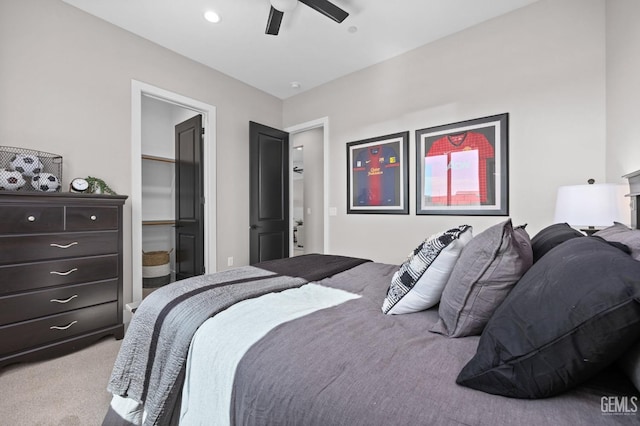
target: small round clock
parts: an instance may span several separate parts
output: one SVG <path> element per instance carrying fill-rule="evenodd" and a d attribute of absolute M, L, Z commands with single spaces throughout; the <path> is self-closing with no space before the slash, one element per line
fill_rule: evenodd
<path fill-rule="evenodd" d="M 89 188 L 89 184 L 87 180 L 82 178 L 75 178 L 71 181 L 70 186 L 70 191 L 73 192 L 86 192 Z"/>

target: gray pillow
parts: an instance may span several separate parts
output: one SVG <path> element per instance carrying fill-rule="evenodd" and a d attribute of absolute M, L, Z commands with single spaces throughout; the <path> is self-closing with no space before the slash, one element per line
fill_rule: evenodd
<path fill-rule="evenodd" d="M 439 320 L 430 331 L 452 337 L 460 337 L 480 334 L 494 311 L 506 297 L 511 289 L 533 263 L 533 255 L 529 236 L 523 227 L 513 228 L 511 219 L 493 226 L 475 237 L 465 246 L 444 289 L 439 308 Z"/>
<path fill-rule="evenodd" d="M 631 251 L 631 256 L 636 260 L 640 260 L 640 230 L 629 228 L 625 225 L 614 221 L 614 225 L 603 229 L 595 233 L 594 235 L 602 238 L 610 242 L 617 242 L 626 245 Z"/>

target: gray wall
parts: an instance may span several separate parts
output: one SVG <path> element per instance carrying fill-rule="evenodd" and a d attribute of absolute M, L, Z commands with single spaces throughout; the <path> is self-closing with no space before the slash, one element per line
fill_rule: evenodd
<path fill-rule="evenodd" d="M 217 265 L 222 269 L 231 255 L 237 265 L 248 264 L 248 173 L 245 166 L 248 156 L 248 120 L 254 120 L 275 127 L 288 127 L 327 116 L 330 121 L 330 207 L 336 207 L 339 215 L 330 217 L 330 251 L 399 263 L 420 239 L 449 226 L 470 222 L 477 232 L 502 219 L 497 217 L 414 216 L 414 130 L 504 112 L 510 113 L 510 214 L 515 223 L 527 223 L 531 234 L 552 221 L 555 193 L 559 185 L 581 183 L 591 176 L 599 181 L 617 181 L 620 175 L 640 168 L 640 151 L 635 128 L 640 101 L 638 48 L 640 31 L 632 20 L 640 14 L 636 0 L 544 0 L 288 99 L 282 101 L 102 21 L 57 0 L 0 0 L 0 144 L 55 152 L 64 156 L 64 186 L 75 176 L 97 175 L 103 178 L 119 193 L 128 194 L 131 180 L 131 79 L 136 79 L 217 107 L 218 210 Z M 346 142 L 411 129 L 410 216 L 346 215 Z M 131 293 L 131 262 L 125 262 L 125 298 Z M 130 241 L 131 209 L 128 201 L 125 216 L 125 242 Z"/>
<path fill-rule="evenodd" d="M 249 179 L 246 164 L 248 157 L 248 123 L 251 119 L 278 128 L 282 123 L 282 101 L 274 97 L 96 18 L 58 0 L 0 0 L 0 144 L 36 149 L 59 154 L 64 158 L 64 188 L 73 177 L 91 175 L 103 178 L 119 194 L 129 194 L 131 190 L 131 79 L 138 80 L 216 106 L 217 166 L 217 265 L 223 269 L 228 256 L 234 256 L 237 265 L 248 264 Z M 128 199 L 125 209 L 125 302 L 131 301 L 131 203 Z"/>
<path fill-rule="evenodd" d="M 605 2 L 601 0 L 542 1 L 458 33 L 286 100 L 284 104 L 284 125 L 288 126 L 326 116 L 330 119 L 330 164 L 329 205 L 337 208 L 338 215 L 330 217 L 330 251 L 336 253 L 360 256 L 391 263 L 399 263 L 420 240 L 442 230 L 465 223 L 473 225 L 476 233 L 506 218 L 500 217 L 415 216 L 415 152 L 414 131 L 418 129 L 506 112 L 510 114 L 509 171 L 510 214 L 515 224 L 529 223 L 527 230 L 533 234 L 553 220 L 556 191 L 559 185 L 583 183 L 591 177 L 602 183 L 605 179 L 606 129 Z M 410 215 L 346 215 L 346 142 L 410 130 Z"/>

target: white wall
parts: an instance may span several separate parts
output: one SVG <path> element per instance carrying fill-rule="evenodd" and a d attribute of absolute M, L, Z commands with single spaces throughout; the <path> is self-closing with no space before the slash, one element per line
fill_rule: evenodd
<path fill-rule="evenodd" d="M 175 125 L 180 123 L 198 114 L 192 110 L 147 96 L 142 96 L 142 126 L 141 124 L 142 144 L 141 149 L 143 154 L 173 159 L 175 158 Z"/>
<path fill-rule="evenodd" d="M 60 154 L 64 157 L 63 186 L 67 187 L 72 177 L 92 175 L 104 178 L 117 193 L 128 194 L 131 190 L 131 81 L 133 79 L 216 106 L 217 176 L 217 266 L 225 266 L 227 257 L 234 256 L 237 265 L 249 264 L 249 176 L 245 165 L 248 160 L 248 122 L 252 120 L 276 127 L 282 126 L 282 101 L 223 74 L 183 57 L 57 0 L 0 0 L 0 144 L 29 148 Z M 131 301 L 131 199 L 125 206 L 124 231 L 124 297 L 126 302 Z"/>
<path fill-rule="evenodd" d="M 415 153 L 414 130 L 423 128 L 506 112 L 510 114 L 509 169 L 510 216 L 516 224 L 527 223 L 531 235 L 552 221 L 556 190 L 560 185 L 584 182 L 591 177 L 603 182 L 605 175 L 605 4 L 603 0 L 542 1 L 424 46 L 390 60 L 333 81 L 315 89 L 284 100 L 284 127 L 327 115 L 331 121 L 329 206 L 337 207 L 338 215 L 330 218 L 330 252 L 365 257 L 384 262 L 399 263 L 420 240 L 436 232 L 464 223 L 473 225 L 477 233 L 506 218 L 500 217 L 415 216 Z M 346 142 L 410 130 L 410 215 L 346 215 Z"/>
<path fill-rule="evenodd" d="M 623 182 L 621 176 L 640 169 L 640 133 L 638 129 L 640 118 L 640 28 L 637 21 L 640 16 L 640 3 L 636 0 L 608 0 L 606 9 L 607 15 L 607 87 L 607 179 L 611 182 Z"/>

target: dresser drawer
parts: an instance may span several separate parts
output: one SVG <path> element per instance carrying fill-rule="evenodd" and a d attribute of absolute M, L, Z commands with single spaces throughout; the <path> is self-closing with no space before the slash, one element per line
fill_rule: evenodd
<path fill-rule="evenodd" d="M 0 326 L 0 354 L 8 354 L 44 344 L 53 342 L 84 333 L 113 325 L 118 324 L 117 307 L 117 301 L 40 318 L 4 326 Z"/>
<path fill-rule="evenodd" d="M 89 281 L 100 281 L 119 277 L 119 258 L 118 254 L 108 255 L 39 262 L 16 265 L 0 266 L 0 295 L 62 285 L 85 283 Z"/>
<path fill-rule="evenodd" d="M 62 206 L 16 205 L 8 205 L 4 206 L 0 206 L 0 234 L 23 233 L 50 232 L 60 231 L 64 230 L 64 209 Z"/>
<path fill-rule="evenodd" d="M 0 297 L 0 325 L 3 325 L 49 315 L 100 304 L 117 300 L 118 294 L 118 279 L 86 284 L 82 284 L 18 294 L 4 297 Z"/>
<path fill-rule="evenodd" d="M 66 207 L 66 231 L 78 231 L 118 229 L 119 225 L 119 211 L 117 207 L 100 207 L 85 206 L 81 207 Z"/>
<path fill-rule="evenodd" d="M 38 260 L 55 259 L 84 256 L 115 253 L 119 251 L 118 231 L 104 231 L 106 232 L 49 234 L 22 236 L 12 236 L 0 237 L 0 264 L 25 262 Z"/>

